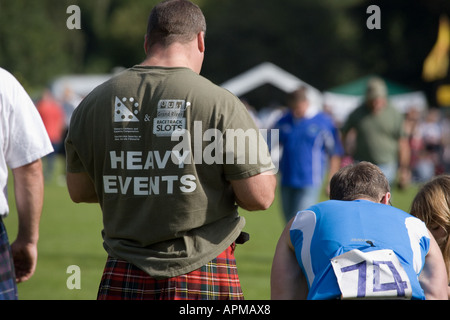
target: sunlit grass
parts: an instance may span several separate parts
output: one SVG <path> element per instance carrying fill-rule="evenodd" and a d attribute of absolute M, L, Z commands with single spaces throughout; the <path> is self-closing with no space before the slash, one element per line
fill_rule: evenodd
<path fill-rule="evenodd" d="M 96 298 L 97 291 L 106 258 L 106 254 L 103 248 L 101 236 L 102 222 L 101 212 L 98 205 L 78 204 L 72 203 L 62 178 L 61 162 L 57 168 L 57 174 L 51 181 L 47 182 L 45 190 L 45 203 L 40 227 L 39 258 L 36 273 L 28 282 L 19 285 L 19 298 L 23 300 L 91 300 Z M 270 299 L 270 273 L 273 255 L 278 238 L 284 226 L 278 194 L 276 200 L 269 210 L 262 212 L 240 212 L 246 219 L 245 231 L 250 234 L 250 241 L 236 247 L 236 256 L 239 275 L 246 300 L 263 300 Z M 392 204 L 404 210 L 408 210 L 412 199 L 416 191 L 416 187 L 412 187 L 405 191 L 394 190 Z M 67 268 L 72 265 L 80 266 L 81 273 L 81 289 L 69 290 L 66 284 L 67 280 L 71 274 L 67 274 Z M 5 221 L 11 242 L 17 231 L 17 220 L 12 189 L 10 185 L 10 193 L 11 214 Z M 326 200 L 324 194 L 321 200 Z"/>

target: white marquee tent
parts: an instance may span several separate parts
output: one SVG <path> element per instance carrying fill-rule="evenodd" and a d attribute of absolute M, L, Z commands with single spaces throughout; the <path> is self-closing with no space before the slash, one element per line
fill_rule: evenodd
<path fill-rule="evenodd" d="M 50 89 L 55 98 L 62 101 L 64 97 L 66 90 L 71 90 L 73 94 L 74 94 L 81 98 L 85 97 L 88 94 L 96 87 L 111 78 L 112 75 L 104 74 L 100 74 L 96 75 L 70 75 L 62 76 L 54 80 L 51 85 Z"/>
<path fill-rule="evenodd" d="M 289 93 L 295 90 L 301 86 L 305 86 L 308 90 L 307 94 L 312 107 L 311 110 L 322 110 L 322 95 L 320 91 L 279 67 L 269 62 L 264 62 L 233 78 L 220 85 L 239 97 L 257 88 L 266 84 L 270 84 L 287 93 Z"/>

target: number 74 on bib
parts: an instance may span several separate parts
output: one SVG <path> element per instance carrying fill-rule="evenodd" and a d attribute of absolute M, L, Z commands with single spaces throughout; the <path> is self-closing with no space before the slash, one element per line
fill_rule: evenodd
<path fill-rule="evenodd" d="M 410 281 L 406 273 L 395 254 L 392 250 L 380 250 L 368 252 L 362 252 L 355 249 L 332 259 L 331 261 L 335 275 L 336 275 L 343 299 L 381 298 L 382 299 L 410 299 L 412 295 L 412 291 Z"/>

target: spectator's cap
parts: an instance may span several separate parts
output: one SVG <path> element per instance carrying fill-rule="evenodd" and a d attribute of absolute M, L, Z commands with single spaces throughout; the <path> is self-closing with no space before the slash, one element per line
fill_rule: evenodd
<path fill-rule="evenodd" d="M 372 77 L 374 78 L 369 79 L 367 86 L 366 93 L 366 99 L 368 100 L 372 100 L 376 98 L 386 98 L 388 93 L 387 91 L 387 87 L 385 81 L 380 78 L 376 77 Z"/>

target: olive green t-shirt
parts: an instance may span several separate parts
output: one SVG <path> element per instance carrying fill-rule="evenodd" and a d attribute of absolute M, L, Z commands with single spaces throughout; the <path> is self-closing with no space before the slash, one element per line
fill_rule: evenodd
<path fill-rule="evenodd" d="M 235 96 L 187 68 L 171 68 L 135 66 L 99 86 L 84 99 L 74 112 L 66 142 L 67 160 L 67 170 L 72 173 L 87 172 L 94 182 L 103 214 L 104 228 L 102 232 L 106 251 L 113 257 L 124 259 L 142 269 L 155 278 L 173 277 L 193 271 L 213 259 L 227 248 L 239 235 L 246 221 L 239 216 L 233 192 L 229 180 L 247 178 L 274 168 L 265 142 L 244 106 Z"/>
<path fill-rule="evenodd" d="M 392 163 L 397 163 L 399 150 L 399 139 L 405 136 L 403 124 L 403 115 L 390 105 L 388 105 L 377 114 L 372 114 L 368 107 L 364 104 L 353 111 L 348 118 L 342 129 L 344 133 L 348 132 L 352 128 L 356 129 L 356 142 L 354 158 L 359 161 L 368 161 L 378 165 Z"/>

